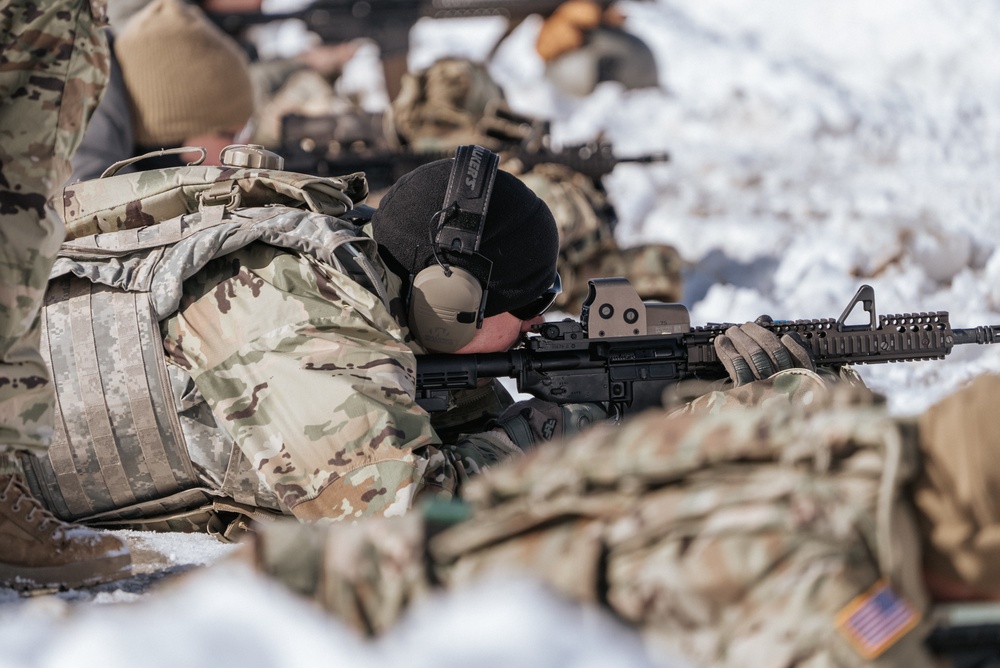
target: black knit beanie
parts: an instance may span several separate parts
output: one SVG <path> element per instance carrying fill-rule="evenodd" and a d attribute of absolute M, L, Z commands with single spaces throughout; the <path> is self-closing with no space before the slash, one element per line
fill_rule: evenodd
<path fill-rule="evenodd" d="M 525 306 L 543 294 L 554 282 L 559 244 L 556 223 L 547 205 L 523 183 L 511 174 L 500 170 L 497 174 L 489 204 L 479 253 L 492 262 L 485 312 L 487 317 Z M 371 219 L 374 237 L 387 264 L 406 280 L 434 262 L 429 227 L 438 221 L 436 214 L 445 206 L 444 197 L 454 159 L 444 159 L 422 166 L 400 178 L 382 198 L 378 209 Z M 449 253 L 445 256 L 439 251 L 442 260 L 467 270 L 484 281 L 487 268 L 473 256 Z"/>

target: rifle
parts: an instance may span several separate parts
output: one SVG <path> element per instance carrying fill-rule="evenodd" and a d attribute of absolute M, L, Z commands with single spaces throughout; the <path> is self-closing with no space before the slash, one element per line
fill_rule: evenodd
<path fill-rule="evenodd" d="M 344 114 L 312 116 L 289 114 L 282 117 L 282 137 L 279 151 L 284 158 L 286 170 L 321 176 L 337 176 L 364 171 L 371 190 L 376 191 L 389 187 L 400 177 L 418 167 L 436 160 L 454 157 L 454 150 L 422 150 L 405 147 L 393 148 L 386 138 L 383 114 L 354 111 Z M 549 147 L 549 122 L 520 115 L 501 107 L 493 107 L 479 125 L 484 142 L 501 155 L 503 161 L 516 160 L 524 173 L 541 164 L 560 164 L 587 176 L 600 188 L 602 177 L 610 173 L 620 163 L 652 163 L 670 161 L 669 152 L 658 152 L 635 156 L 617 156 L 610 142 L 600 139 L 556 149 Z"/>
<path fill-rule="evenodd" d="M 303 21 L 309 30 L 315 33 L 326 43 L 341 43 L 365 36 L 377 42 L 386 70 L 386 83 L 390 99 L 394 99 L 399 91 L 399 79 L 406 70 L 406 55 L 408 51 L 410 29 L 421 18 L 462 18 L 498 16 L 508 19 L 510 25 L 501 40 L 530 14 L 550 15 L 563 0 L 316 0 L 309 5 L 296 11 L 273 13 L 249 12 L 207 13 L 209 18 L 224 31 L 238 39 L 248 27 L 278 21 L 294 19 Z M 599 0 L 603 8 L 613 4 L 614 0 Z"/>
<path fill-rule="evenodd" d="M 934 626 L 926 641 L 927 646 L 934 655 L 947 658 L 952 668 L 997 668 L 1000 664 L 1000 610 L 994 602 L 972 602 L 956 604 L 943 604 L 936 607 L 933 614 Z"/>
<path fill-rule="evenodd" d="M 611 413 L 619 416 L 661 405 L 664 390 L 686 379 L 717 380 L 728 376 L 716 353 L 713 341 L 734 323 L 690 327 L 689 313 L 684 305 L 642 301 L 625 278 L 592 279 L 579 321 L 544 322 L 523 338 L 521 347 L 507 352 L 463 355 L 434 354 L 417 356 L 417 402 L 429 412 L 446 410 L 449 391 L 475 388 L 481 378 L 513 377 L 520 391 L 554 403 L 606 403 Z M 765 327 L 779 336 L 796 331 L 820 366 L 942 359 L 958 344 L 1000 342 L 1000 325 L 953 330 L 946 311 L 876 316 L 874 288 L 863 284 L 839 318 L 773 322 Z M 869 324 L 846 324 L 858 304 L 869 314 Z"/>

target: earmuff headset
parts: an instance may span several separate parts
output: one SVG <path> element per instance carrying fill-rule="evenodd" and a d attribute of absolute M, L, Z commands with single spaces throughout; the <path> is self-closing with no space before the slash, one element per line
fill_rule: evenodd
<path fill-rule="evenodd" d="M 434 261 L 412 278 L 409 301 L 409 326 L 423 346 L 439 352 L 454 352 L 469 343 L 482 325 L 492 264 L 488 259 L 478 253 L 485 225 L 486 215 L 498 168 L 500 156 L 478 145 L 468 145 L 457 148 L 441 210 L 433 215 L 429 223 L 429 235 Z M 468 270 L 448 264 L 448 254 L 476 257 L 476 266 L 484 268 L 483 275 L 478 277 Z"/>

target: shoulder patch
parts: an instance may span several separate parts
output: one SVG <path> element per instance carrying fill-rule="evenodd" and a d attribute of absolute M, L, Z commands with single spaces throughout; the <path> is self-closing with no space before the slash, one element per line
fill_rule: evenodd
<path fill-rule="evenodd" d="M 884 579 L 879 581 L 868 590 L 848 603 L 836 616 L 835 624 L 838 630 L 861 656 L 868 661 L 878 657 L 919 623 L 921 615 L 911 604 L 895 593 L 888 582 Z"/>

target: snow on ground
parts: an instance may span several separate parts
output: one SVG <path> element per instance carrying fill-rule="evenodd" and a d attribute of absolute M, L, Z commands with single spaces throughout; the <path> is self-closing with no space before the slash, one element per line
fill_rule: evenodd
<path fill-rule="evenodd" d="M 659 59 L 661 90 L 631 91 L 606 83 L 587 99 L 570 99 L 547 86 L 531 45 L 539 24 L 528 20 L 502 45 L 490 67 L 516 110 L 553 117 L 556 142 L 582 141 L 603 132 L 622 156 L 666 149 L 673 155 L 669 165 L 620 165 L 606 181 L 621 220 L 617 233 L 623 246 L 661 240 L 676 245 L 688 262 L 686 299 L 694 323 L 749 320 L 763 313 L 784 319 L 838 317 L 861 283 L 875 286 L 879 313 L 948 310 L 954 327 L 1000 323 L 1000 72 L 993 56 L 1000 51 L 998 0 L 811 0 L 623 1 L 632 30 L 647 40 Z M 194 570 L 156 594 L 106 588 L 95 594 L 0 599 L 0 666 L 282 666 L 314 661 L 371 665 L 404 660 L 410 665 L 643 665 L 633 637 L 596 612 L 571 609 L 529 583 L 503 584 L 436 601 L 379 644 L 362 643 L 317 612 L 235 564 L 200 569 L 232 552 L 206 536 L 129 536 L 172 570 Z M 978 372 L 1000 370 L 999 346 L 962 346 L 944 361 L 860 367 L 870 385 L 888 396 L 893 412 L 914 414 Z M 412 66 L 420 67 L 447 53 L 483 57 L 504 28 L 493 19 L 419 23 L 413 32 Z M 373 60 L 365 53 L 346 75 L 354 87 L 370 82 Z"/>
<path fill-rule="evenodd" d="M 540 668 L 596 668 L 600 666 L 651 666 L 636 636 L 597 610 L 571 606 L 526 581 L 487 582 L 455 596 L 435 598 L 415 608 L 392 631 L 374 643 L 363 639 L 319 610 L 304 603 L 277 583 L 261 578 L 241 561 L 224 561 L 208 569 L 197 570 L 137 603 L 106 603 L 77 608 L 57 597 L 34 598 L 18 605 L 0 607 L 0 667 L 57 668 L 91 666 L 102 668 L 162 667 L 167 668 L 300 668 L 304 666 L 365 667 L 404 665 L 419 668 L 473 666 L 489 668 L 530 665 Z"/>

